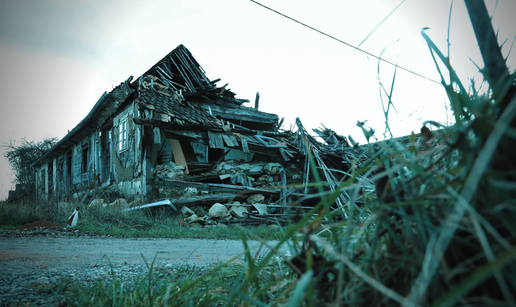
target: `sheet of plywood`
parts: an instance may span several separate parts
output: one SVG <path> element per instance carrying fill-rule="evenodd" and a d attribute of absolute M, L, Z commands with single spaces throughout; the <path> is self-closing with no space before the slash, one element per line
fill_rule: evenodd
<path fill-rule="evenodd" d="M 189 174 L 188 166 L 180 141 L 176 139 L 170 139 L 170 143 L 171 145 L 174 158 L 176 165 L 183 165 L 185 168 L 185 174 Z"/>

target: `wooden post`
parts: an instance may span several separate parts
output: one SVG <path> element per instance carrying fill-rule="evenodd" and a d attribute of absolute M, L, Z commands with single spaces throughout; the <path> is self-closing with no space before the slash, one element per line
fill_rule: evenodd
<path fill-rule="evenodd" d="M 255 104 L 255 109 L 258 110 L 259 106 L 259 102 L 260 96 L 259 92 L 256 93 Z"/>

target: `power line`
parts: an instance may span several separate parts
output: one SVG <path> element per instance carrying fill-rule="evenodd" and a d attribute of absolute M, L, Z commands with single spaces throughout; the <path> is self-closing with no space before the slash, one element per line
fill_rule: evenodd
<path fill-rule="evenodd" d="M 339 42 L 348 46 L 363 53 L 379 60 L 390 65 L 395 66 L 400 69 L 437 84 L 441 85 L 441 83 L 425 76 L 391 62 L 352 45 L 346 42 L 326 33 L 299 21 L 280 12 L 253 0 L 249 0 L 252 2 L 279 15 L 297 23 L 310 29 L 321 34 Z"/>
<path fill-rule="evenodd" d="M 407 0 L 404 0 L 397 5 L 399 6 L 397 6 L 374 28 L 362 41 L 357 47 L 358 48 L 368 39 L 370 35 L 372 35 L 375 30 L 382 25 L 385 20 L 387 20 L 400 6 Z"/>

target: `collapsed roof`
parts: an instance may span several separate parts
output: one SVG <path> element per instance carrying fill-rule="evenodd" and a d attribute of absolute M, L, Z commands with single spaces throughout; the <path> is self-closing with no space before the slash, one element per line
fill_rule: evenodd
<path fill-rule="evenodd" d="M 220 79 L 209 81 L 204 71 L 185 46 L 179 45 L 140 77 L 134 81 L 132 76 L 108 93 L 103 94 L 86 117 L 43 156 L 34 162 L 32 166 L 37 166 L 51 158 L 58 156 L 66 152 L 72 146 L 107 123 L 124 107 L 135 98 L 143 109 L 152 111 L 153 116 L 136 124 L 147 124 L 152 123 L 161 126 L 175 127 L 184 130 L 190 129 L 194 126 L 198 129 L 217 129 L 224 131 L 226 126 L 240 127 L 240 130 L 252 131 L 257 130 L 273 132 L 279 130 L 278 115 L 260 111 L 255 108 L 248 107 L 241 105 L 250 100 L 235 98 L 236 94 L 226 88 L 227 84 L 221 87 L 215 86 Z"/>
<path fill-rule="evenodd" d="M 360 146 L 350 137 L 346 138 L 325 127 L 313 130 L 324 142 L 319 142 L 305 130 L 300 119 L 296 120 L 297 131 L 287 131 L 279 129 L 281 124 L 277 115 L 260 111 L 256 108 L 243 106 L 248 100 L 236 98 L 236 94 L 226 88 L 227 84 L 221 87 L 215 86 L 219 80 L 209 80 L 201 67 L 185 47 L 181 45 L 173 50 L 136 80 L 131 77 L 108 93 L 104 93 L 87 116 L 48 152 L 32 165 L 40 165 L 51 158 L 65 153 L 75 144 L 96 131 L 112 124 L 114 117 L 129 105 L 137 106 L 138 114 L 131 118 L 132 122 L 143 127 L 159 128 L 166 138 L 202 143 L 211 149 L 220 149 L 221 157 L 208 163 L 202 168 L 198 168 L 196 173 L 208 181 L 217 176 L 205 175 L 216 168 L 230 150 L 237 149 L 244 153 L 256 153 L 258 158 L 273 162 L 278 162 L 302 173 L 296 179 L 302 188 L 296 192 L 298 198 L 309 198 L 308 183 L 313 180 L 309 156 L 314 158 L 315 166 L 328 190 L 335 190 L 351 168 L 356 167 L 370 159 L 372 154 L 368 146 Z M 241 176 L 231 188 L 212 185 L 203 185 L 199 186 L 210 191 L 242 191 L 237 185 L 246 185 L 253 181 L 247 179 L 260 173 L 250 169 L 234 177 Z M 351 198 L 343 191 L 336 200 L 337 209 L 342 210 L 345 217 L 344 205 Z M 282 179 L 282 192 L 271 190 L 267 194 L 285 200 L 285 185 L 292 182 Z M 158 183 L 165 178 L 149 175 L 145 180 L 158 186 L 170 186 L 170 183 Z M 177 181 L 171 184 L 177 187 L 184 187 L 186 183 Z M 206 182 L 195 178 L 190 177 L 191 181 Z"/>

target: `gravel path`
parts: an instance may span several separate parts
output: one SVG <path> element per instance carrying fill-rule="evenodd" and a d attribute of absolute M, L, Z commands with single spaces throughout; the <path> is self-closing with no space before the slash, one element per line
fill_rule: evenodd
<path fill-rule="evenodd" d="M 63 277 L 86 282 L 104 279 L 111 274 L 112 267 L 116 275 L 137 275 L 148 272 L 146 262 L 150 264 L 154 261 L 154 266 L 169 272 L 182 265 L 205 267 L 218 262 L 225 262 L 236 256 L 235 261 L 241 261 L 239 255 L 243 250 L 242 241 L 220 240 L 173 239 L 122 239 L 84 234 L 74 230 L 58 228 L 32 228 L 24 230 L 0 230 L 0 306 L 57 306 L 62 298 L 56 297 L 50 289 L 55 287 Z M 249 242 L 251 249 L 258 250 L 259 242 Z"/>

